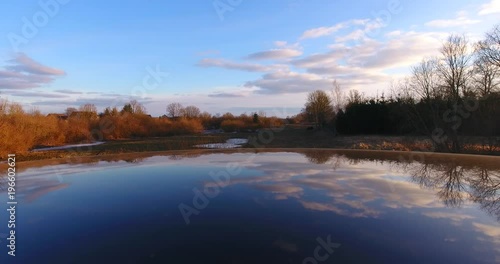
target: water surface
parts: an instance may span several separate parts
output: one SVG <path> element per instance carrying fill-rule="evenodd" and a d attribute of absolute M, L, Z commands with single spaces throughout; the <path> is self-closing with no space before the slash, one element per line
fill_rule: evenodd
<path fill-rule="evenodd" d="M 35 163 L 19 163 L 18 184 L 17 249 L 15 258 L 9 257 L 2 237 L 1 263 L 498 263 L 500 259 L 500 158 L 439 155 L 412 156 L 408 154 L 343 151 L 301 150 L 294 152 L 275 151 L 263 152 L 180 152 L 173 154 L 142 154 L 67 161 L 50 161 L 51 165 Z M 3 180 L 0 201 L 5 204 L 8 200 Z M 0 233 L 7 233 L 6 224 L 0 224 Z M 0 223 L 7 223 L 7 217 L 2 213 Z"/>
<path fill-rule="evenodd" d="M 100 145 L 106 143 L 104 142 L 94 142 L 92 143 L 73 144 L 68 145 L 52 147 L 46 147 L 33 149 L 32 152 L 46 151 L 55 150 L 60 150 L 73 148 L 84 147 Z"/>
<path fill-rule="evenodd" d="M 224 143 L 215 143 L 196 145 L 195 147 L 201 148 L 212 149 L 226 149 L 239 148 L 243 145 L 248 143 L 248 139 L 238 138 L 232 138 L 225 141 L 227 142 Z"/>

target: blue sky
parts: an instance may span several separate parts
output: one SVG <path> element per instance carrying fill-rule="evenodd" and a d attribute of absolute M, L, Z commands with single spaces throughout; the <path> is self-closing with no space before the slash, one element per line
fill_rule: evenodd
<path fill-rule="evenodd" d="M 214 0 L 166 1 L 154 0 L 104 1 L 58 0 L 3 2 L 0 15 L 0 97 L 21 103 L 28 109 L 35 107 L 45 112 L 62 112 L 68 106 L 77 107 L 85 103 L 94 103 L 100 111 L 106 106 L 121 106 L 130 99 L 136 99 L 143 103 L 152 115 L 162 115 L 167 104 L 173 102 L 196 106 L 211 113 L 265 111 L 270 115 L 295 115 L 302 107 L 308 92 L 318 89 L 329 90 L 335 78 L 345 90 L 356 89 L 371 95 L 387 90 L 391 83 L 409 72 L 410 67 L 425 57 L 437 55 L 440 45 L 450 33 L 465 33 L 472 42 L 478 40 L 499 21 L 500 0 L 464 1 L 434 1 L 378 0 L 374 1 L 296 0 L 253 1 L 247 0 Z"/>

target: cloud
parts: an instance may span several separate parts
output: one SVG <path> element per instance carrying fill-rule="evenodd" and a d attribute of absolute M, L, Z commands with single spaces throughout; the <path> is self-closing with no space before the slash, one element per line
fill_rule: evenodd
<path fill-rule="evenodd" d="M 248 59 L 261 60 L 277 59 L 281 59 L 295 57 L 299 56 L 303 54 L 302 51 L 297 50 L 293 49 L 276 49 L 272 50 L 254 53 L 247 56 Z"/>
<path fill-rule="evenodd" d="M 40 86 L 52 83 L 56 77 L 65 75 L 65 72 L 61 70 L 43 65 L 35 61 L 23 53 L 17 53 L 13 59 L 7 61 L 8 65 L 3 68 L 5 69 L 0 69 L 0 89 L 26 89 L 40 87 Z"/>
<path fill-rule="evenodd" d="M 424 215 L 431 218 L 446 219 L 450 220 L 452 224 L 456 225 L 460 225 L 466 220 L 474 219 L 475 217 L 471 215 L 464 214 L 452 212 L 447 212 L 437 211 L 435 212 L 427 212 L 421 213 Z"/>
<path fill-rule="evenodd" d="M 425 25 L 430 27 L 441 28 L 446 28 L 463 26 L 476 24 L 481 22 L 480 20 L 476 20 L 470 19 L 467 17 L 465 12 L 459 12 L 458 16 L 454 19 L 443 19 L 433 20 L 426 23 Z"/>
<path fill-rule="evenodd" d="M 434 33 L 406 32 L 394 37 L 383 43 L 371 42 L 373 43 L 367 43 L 367 45 L 355 47 L 351 54 L 355 56 L 352 57 L 351 62 L 357 64 L 370 68 L 376 68 L 380 69 L 398 67 L 408 67 L 420 61 L 422 58 L 437 55 L 439 47 L 442 45 L 442 40 L 448 35 L 443 33 Z M 357 57 L 353 54 L 359 54 Z"/>
<path fill-rule="evenodd" d="M 45 66 L 33 60 L 23 53 L 17 53 L 15 58 L 8 61 L 15 65 L 5 67 L 8 69 L 18 72 L 24 72 L 33 74 L 50 75 L 58 76 L 65 75 L 65 72 L 61 70 Z"/>
<path fill-rule="evenodd" d="M 365 31 L 361 29 L 357 29 L 344 36 L 341 36 L 336 38 L 336 42 L 346 42 L 354 40 L 358 40 L 363 38 L 366 36 L 366 32 Z"/>
<path fill-rule="evenodd" d="M 379 75 L 384 74 L 383 71 L 391 68 L 402 67 L 408 67 L 418 62 L 424 57 L 431 56 L 436 54 L 441 44 L 441 40 L 445 38 L 446 34 L 437 33 L 401 32 L 397 31 L 386 34 L 387 40 L 383 42 L 371 39 L 367 39 L 354 46 L 348 46 L 339 42 L 330 46 L 331 50 L 327 52 L 315 54 L 298 59 L 291 62 L 295 67 L 306 69 L 308 72 L 323 75 L 331 75 L 338 79 L 345 75 L 351 77 L 365 75 Z"/>
<path fill-rule="evenodd" d="M 276 41 L 274 42 L 275 46 L 282 48 L 282 47 L 286 47 L 288 43 L 285 41 Z"/>
<path fill-rule="evenodd" d="M 344 88 L 360 90 L 377 87 L 382 90 L 392 80 L 399 75 L 388 72 L 392 69 L 408 68 L 419 62 L 422 58 L 437 55 L 439 48 L 442 44 L 442 40 L 446 38 L 447 34 L 434 32 L 395 31 L 384 35 L 382 40 L 371 39 L 369 32 L 382 24 L 375 20 L 361 20 L 357 22 L 347 22 L 343 24 L 354 24 L 363 25 L 361 29 L 355 30 L 347 35 L 336 38 L 334 43 L 329 46 L 330 50 L 323 53 L 317 53 L 290 60 L 288 68 L 299 68 L 292 70 L 271 70 L 258 79 L 247 81 L 244 86 L 258 88 L 255 93 L 267 94 L 292 93 L 301 93 L 313 91 L 318 89 L 327 90 L 331 89 L 332 80 L 336 79 L 345 84 Z M 360 40 L 356 43 L 346 43 L 352 40 Z"/>
<path fill-rule="evenodd" d="M 65 89 L 60 89 L 62 90 L 56 90 L 53 92 L 68 94 L 83 94 L 82 92 L 78 91 L 69 90 Z"/>
<path fill-rule="evenodd" d="M 330 35 L 334 33 L 345 27 L 345 25 L 341 23 L 330 27 L 321 27 L 308 30 L 304 32 L 300 38 L 301 40 L 313 38 L 317 38 Z"/>
<path fill-rule="evenodd" d="M 12 90 L 8 90 L 8 94 L 12 96 L 19 97 L 23 97 L 42 98 L 50 98 L 54 99 L 59 98 L 66 98 L 70 97 L 68 95 L 54 94 L 55 93 L 40 92 L 32 91 L 34 92 L 26 91 Z"/>
<path fill-rule="evenodd" d="M 371 37 L 378 34 L 378 29 L 384 27 L 385 25 L 382 20 L 378 19 L 374 19 L 376 20 L 365 20 L 358 22 L 354 25 L 362 26 L 361 28 L 357 28 L 343 36 L 339 36 L 335 39 L 337 43 L 341 43 L 353 41 L 363 40 L 367 40 Z"/>
<path fill-rule="evenodd" d="M 479 240 L 485 240 L 490 244 L 494 245 L 495 250 L 500 253 L 500 227 L 497 226 L 499 225 L 495 225 L 480 223 L 475 222 L 472 224 L 476 230 L 480 233 L 484 235 L 484 238 L 479 238 Z M 500 256 L 497 256 L 497 259 L 500 259 Z"/>
<path fill-rule="evenodd" d="M 491 2 L 484 4 L 480 7 L 480 11 L 479 11 L 478 15 L 487 15 L 500 13 L 500 0 L 492 0 Z"/>
<path fill-rule="evenodd" d="M 364 205 L 356 204 L 356 207 L 353 207 L 354 203 L 346 201 L 342 201 L 338 200 L 337 204 L 327 203 L 314 202 L 300 201 L 300 202 L 304 208 L 315 211 L 325 211 L 334 212 L 335 214 L 355 218 L 376 218 L 382 213 L 378 211 L 370 208 Z M 340 205 L 351 205 L 346 209 L 342 208 Z"/>
<path fill-rule="evenodd" d="M 258 64 L 233 62 L 223 59 L 215 59 L 207 58 L 197 62 L 197 66 L 208 68 L 209 67 L 216 67 L 228 69 L 233 70 L 239 70 L 253 72 L 267 72 L 275 70 L 280 69 L 286 68 L 286 66 L 281 65 L 274 65 L 270 66 Z"/>
<path fill-rule="evenodd" d="M 30 104 L 37 106 L 62 106 L 66 107 L 73 106 L 80 106 L 89 103 L 93 104 L 97 107 L 103 109 L 106 107 L 115 107 L 120 108 L 126 103 L 134 99 L 138 100 L 141 104 L 146 104 L 154 102 L 156 101 L 151 98 L 138 98 L 125 95 L 107 96 L 101 93 L 99 97 L 87 97 L 81 96 L 77 98 L 72 99 L 56 100 L 44 100 L 36 101 Z"/>
<path fill-rule="evenodd" d="M 297 59 L 292 61 L 291 64 L 297 67 L 304 68 L 312 67 L 327 64 L 335 63 L 346 55 L 346 53 L 350 49 L 344 46 L 341 48 L 337 49 L 324 53 L 318 53 L 307 56 L 303 58 Z"/>
<path fill-rule="evenodd" d="M 486 235 L 497 239 L 499 243 L 500 241 L 500 227 L 496 226 L 479 223 L 473 223 L 474 226 L 479 230 Z"/>
<path fill-rule="evenodd" d="M 245 96 L 241 94 L 229 93 L 215 93 L 213 94 L 209 94 L 208 97 L 223 98 L 232 98 L 243 97 Z"/>
<path fill-rule="evenodd" d="M 267 94 L 290 93 L 299 93 L 308 92 L 320 89 L 326 90 L 331 86 L 332 80 L 326 77 L 314 74 L 293 72 L 289 71 L 280 71 L 266 74 L 260 79 L 253 81 L 246 82 L 244 87 L 254 87 L 261 88 L 255 92 L 260 93 Z"/>
<path fill-rule="evenodd" d="M 306 31 L 301 35 L 300 40 L 310 39 L 313 38 L 317 38 L 330 35 L 341 30 L 342 29 L 349 27 L 353 25 L 362 25 L 366 24 L 369 20 L 367 19 L 363 19 L 365 20 L 350 20 L 335 24 L 335 25 L 328 27 L 321 27 L 310 29 Z"/>
<path fill-rule="evenodd" d="M 323 53 L 317 53 L 290 60 L 283 64 L 272 64 L 268 65 L 234 62 L 222 59 L 206 59 L 198 63 L 205 67 L 220 67 L 228 69 L 258 72 L 264 72 L 263 76 L 258 79 L 246 81 L 244 86 L 248 88 L 254 88 L 253 94 L 298 94 L 313 91 L 318 89 L 329 90 L 334 79 L 339 80 L 345 89 L 357 89 L 361 91 L 371 89 L 383 89 L 395 78 L 399 76 L 388 71 L 392 69 L 408 68 L 417 63 L 423 58 L 438 55 L 439 48 L 442 44 L 442 40 L 446 38 L 447 33 L 434 32 L 396 31 L 390 32 L 384 35 L 382 40 L 376 40 L 369 37 L 366 28 L 373 28 L 377 21 L 363 21 L 364 30 L 352 31 L 350 35 L 337 38 L 335 42 L 328 46 L 329 50 Z M 254 57 L 263 58 L 272 55 L 265 53 L 254 53 Z M 346 43 L 346 41 L 360 39 L 356 44 Z M 283 41 L 279 45 L 286 45 Z"/>
<path fill-rule="evenodd" d="M 219 55 L 220 53 L 220 51 L 216 50 L 205 50 L 207 51 L 202 51 L 196 54 L 199 56 L 204 56 Z"/>

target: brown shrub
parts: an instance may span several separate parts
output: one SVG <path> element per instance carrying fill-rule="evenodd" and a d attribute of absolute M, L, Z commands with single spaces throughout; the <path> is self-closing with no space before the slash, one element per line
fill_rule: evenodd
<path fill-rule="evenodd" d="M 188 134 L 201 133 L 204 129 L 202 124 L 200 120 L 194 119 L 188 119 L 182 118 L 177 121 L 172 123 L 170 129 L 170 133 L 175 135 L 184 134 Z"/>
<path fill-rule="evenodd" d="M 221 129 L 222 129 L 226 132 L 233 132 L 242 130 L 245 126 L 245 124 L 242 120 L 238 120 L 232 119 L 234 120 L 224 120 L 221 124 Z"/>
<path fill-rule="evenodd" d="M 64 136 L 65 134 L 65 143 L 77 143 L 88 142 L 92 140 L 92 137 L 90 131 L 90 121 L 83 119 L 76 119 L 70 118 L 67 122 L 62 125 Z"/>
<path fill-rule="evenodd" d="M 4 157 L 6 154 L 13 153 L 24 153 L 38 145 L 50 146 L 62 144 L 65 140 L 64 131 L 61 131 L 58 120 L 54 118 L 44 116 L 37 113 L 33 114 L 27 114 L 21 111 L 17 111 L 14 113 L 0 115 L 0 156 Z"/>

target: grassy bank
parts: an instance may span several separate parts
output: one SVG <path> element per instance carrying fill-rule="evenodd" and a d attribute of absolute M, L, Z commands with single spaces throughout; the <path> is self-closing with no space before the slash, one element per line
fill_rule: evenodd
<path fill-rule="evenodd" d="M 224 142 L 229 138 L 229 134 L 221 134 L 217 135 L 195 135 L 175 136 L 160 138 L 134 139 L 124 140 L 106 141 L 104 144 L 86 147 L 78 147 L 61 150 L 55 150 L 35 152 L 16 153 L 19 161 L 48 159 L 59 158 L 63 158 L 80 157 L 113 154 L 160 151 L 197 149 L 195 145 Z"/>
<path fill-rule="evenodd" d="M 321 148 L 344 149 L 389 150 L 402 151 L 433 151 L 431 142 L 423 137 L 379 136 L 335 136 L 331 131 L 323 130 L 315 130 L 311 131 L 301 127 L 294 127 L 289 126 L 282 130 L 266 134 L 263 141 L 257 141 L 259 145 L 249 143 L 243 148 Z M 65 158 L 127 153 L 161 151 L 198 149 L 194 145 L 214 143 L 222 143 L 231 138 L 258 138 L 258 133 L 225 133 L 212 135 L 191 135 L 141 139 L 108 141 L 104 144 L 95 146 L 38 152 L 17 153 L 18 160 L 22 161 L 29 160 L 37 160 L 57 158 Z M 473 154 L 500 155 L 500 147 L 496 146 L 483 138 L 463 139 L 467 142 L 464 153 Z"/>

